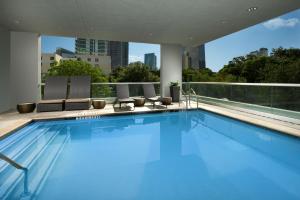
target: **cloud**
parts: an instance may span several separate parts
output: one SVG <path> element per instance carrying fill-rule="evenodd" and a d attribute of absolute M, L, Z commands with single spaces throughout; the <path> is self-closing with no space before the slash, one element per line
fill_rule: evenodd
<path fill-rule="evenodd" d="M 143 62 L 143 58 L 139 56 L 133 55 L 129 55 L 129 63 L 140 61 Z"/>
<path fill-rule="evenodd" d="M 284 19 L 282 18 L 277 18 L 270 20 L 264 23 L 263 22 L 263 27 L 264 26 L 269 29 L 272 30 L 278 29 L 281 28 L 286 28 L 284 27 L 290 28 L 294 27 L 298 24 L 300 23 L 299 19 L 297 18 Z"/>

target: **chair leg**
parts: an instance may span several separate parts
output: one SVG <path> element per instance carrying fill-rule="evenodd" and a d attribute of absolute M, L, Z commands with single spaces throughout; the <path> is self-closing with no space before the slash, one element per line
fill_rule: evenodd
<path fill-rule="evenodd" d="M 119 103 L 119 110 L 121 107 L 121 103 Z"/>

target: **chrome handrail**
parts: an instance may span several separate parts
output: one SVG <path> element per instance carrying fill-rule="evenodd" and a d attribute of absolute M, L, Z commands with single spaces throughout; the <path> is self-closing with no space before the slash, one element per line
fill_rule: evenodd
<path fill-rule="evenodd" d="M 186 104 L 185 102 L 186 106 L 186 109 L 188 109 L 188 99 L 187 95 L 183 89 L 181 88 L 180 88 L 182 95 L 184 95 L 186 99 Z M 180 104 L 180 101 L 179 102 Z"/>
<path fill-rule="evenodd" d="M 26 195 L 29 194 L 28 183 L 28 169 L 19 164 L 15 161 L 4 155 L 5 154 L 0 153 L 0 159 L 3 160 L 17 169 L 19 169 L 23 171 L 24 173 L 24 194 L 22 195 Z"/>
<path fill-rule="evenodd" d="M 193 84 L 212 85 L 225 85 L 250 86 L 265 86 L 282 87 L 300 87 L 300 84 L 281 83 L 250 83 L 232 82 L 182 82 L 182 84 Z M 160 82 L 95 82 L 90 84 L 95 85 L 111 85 L 124 84 L 133 85 L 152 84 L 160 84 Z M 39 86 L 43 86 L 46 84 L 44 83 L 40 83 Z"/>
<path fill-rule="evenodd" d="M 191 91 L 193 95 L 196 96 L 197 106 L 197 110 L 199 107 L 199 96 L 198 98 L 199 94 L 198 96 L 197 93 L 192 89 L 194 88 L 190 88 L 190 93 Z"/>
<path fill-rule="evenodd" d="M 266 86 L 283 87 L 300 87 L 300 84 L 296 84 L 282 83 L 249 83 L 233 82 L 184 82 L 181 84 L 194 84 L 211 85 L 232 85 L 249 86 Z"/>

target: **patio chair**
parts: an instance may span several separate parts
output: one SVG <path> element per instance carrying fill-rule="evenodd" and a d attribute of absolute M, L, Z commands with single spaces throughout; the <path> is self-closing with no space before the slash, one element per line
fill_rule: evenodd
<path fill-rule="evenodd" d="M 89 76 L 74 76 L 70 77 L 70 90 L 68 98 L 65 102 L 65 109 L 68 110 L 87 110 L 90 108 L 91 104 L 90 96 L 91 86 L 91 77 Z"/>
<path fill-rule="evenodd" d="M 44 92 L 44 96 L 42 100 L 37 103 L 37 112 L 60 111 L 64 110 L 64 102 L 66 98 L 67 94 L 67 82 L 68 78 L 64 76 L 51 76 L 53 77 L 48 77 L 45 82 Z"/>
<path fill-rule="evenodd" d="M 117 101 L 119 104 L 119 108 L 121 108 L 121 104 L 124 103 L 134 103 L 134 99 L 130 98 L 129 95 L 129 88 L 127 84 L 119 84 L 116 86 L 117 92 Z"/>
<path fill-rule="evenodd" d="M 156 95 L 155 91 L 154 86 L 153 84 L 143 84 L 144 97 L 149 101 L 152 102 L 153 106 L 154 109 L 155 105 L 155 102 L 159 102 L 161 101 L 161 97 Z"/>

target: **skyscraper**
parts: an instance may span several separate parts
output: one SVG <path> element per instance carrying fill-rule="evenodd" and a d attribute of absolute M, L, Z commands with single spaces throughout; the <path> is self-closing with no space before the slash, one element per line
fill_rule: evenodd
<path fill-rule="evenodd" d="M 206 67 L 205 54 L 205 46 L 203 43 L 202 45 L 195 47 L 186 47 L 183 52 L 183 68 L 190 68 L 197 69 L 204 68 Z"/>
<path fill-rule="evenodd" d="M 99 40 L 83 38 L 76 38 L 75 43 L 75 53 L 78 54 L 100 55 L 105 56 L 111 56 L 111 65 L 112 69 L 114 69 L 121 66 L 127 66 L 128 64 L 128 42 L 113 41 Z"/>
<path fill-rule="evenodd" d="M 147 53 L 149 54 L 145 54 L 144 57 L 144 64 L 148 66 L 149 66 L 150 70 L 155 71 L 153 70 L 157 70 L 157 65 L 156 67 L 157 61 L 157 59 L 155 54 L 153 53 Z"/>
<path fill-rule="evenodd" d="M 128 64 L 128 42 L 110 41 L 109 42 L 109 51 L 108 49 L 109 54 L 111 57 L 111 63 L 112 69 L 123 66 L 127 66 Z"/>
<path fill-rule="evenodd" d="M 75 53 L 78 54 L 82 54 L 99 55 L 108 55 L 108 41 L 91 39 L 81 38 L 76 38 L 75 43 Z"/>

